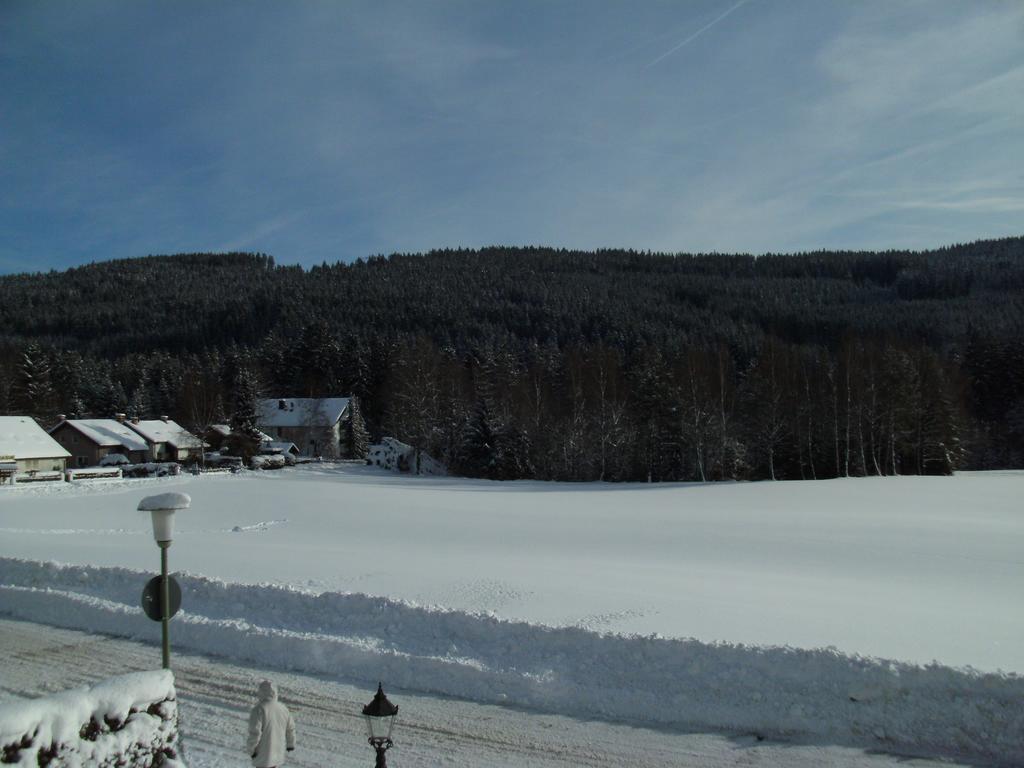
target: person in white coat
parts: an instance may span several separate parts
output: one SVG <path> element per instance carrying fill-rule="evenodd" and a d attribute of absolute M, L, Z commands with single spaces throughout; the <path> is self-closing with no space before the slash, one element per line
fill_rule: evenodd
<path fill-rule="evenodd" d="M 285 753 L 295 749 L 295 730 L 292 716 L 285 705 L 277 701 L 277 689 L 272 682 L 265 680 L 259 685 L 257 693 L 258 701 L 250 713 L 247 747 L 255 768 L 276 768 L 284 763 Z"/>

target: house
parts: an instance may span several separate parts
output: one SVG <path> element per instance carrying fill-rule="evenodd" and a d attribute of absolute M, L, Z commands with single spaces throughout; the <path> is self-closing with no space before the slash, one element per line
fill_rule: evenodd
<path fill-rule="evenodd" d="M 257 430 L 258 434 L 260 453 L 265 454 L 280 454 L 289 453 L 293 456 L 298 456 L 300 452 L 297 446 L 291 441 L 280 441 L 263 431 Z M 212 424 L 207 433 L 207 441 L 210 447 L 219 450 L 228 440 L 232 433 L 230 426 L 226 424 Z"/>
<path fill-rule="evenodd" d="M 227 424 L 211 424 L 204 435 L 204 439 L 210 449 L 217 451 L 221 449 L 231 434 L 231 427 Z"/>
<path fill-rule="evenodd" d="M 257 425 L 259 429 L 269 435 L 273 441 L 284 441 L 294 443 L 302 455 L 340 458 L 343 454 L 342 441 L 344 419 L 348 416 L 349 398 L 332 397 L 320 398 L 265 399 L 257 402 Z"/>
<path fill-rule="evenodd" d="M 123 454 L 131 463 L 141 463 L 151 460 L 151 452 L 145 438 L 118 419 L 64 419 L 49 431 L 50 436 L 71 453 L 73 466 L 81 467 L 98 465 L 101 459 L 108 454 L 117 453 Z"/>
<path fill-rule="evenodd" d="M 17 416 L 0 416 L 0 483 L 11 481 L 16 473 L 65 471 L 70 453 L 49 435 L 31 417 Z"/>
<path fill-rule="evenodd" d="M 149 448 L 152 460 L 182 462 L 199 459 L 203 446 L 202 441 L 164 415 L 160 419 L 150 420 L 131 419 L 124 424 L 144 438 Z"/>

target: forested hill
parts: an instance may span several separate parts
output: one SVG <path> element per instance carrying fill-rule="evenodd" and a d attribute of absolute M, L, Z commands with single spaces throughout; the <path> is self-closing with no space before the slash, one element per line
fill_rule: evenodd
<path fill-rule="evenodd" d="M 1009 238 L 918 253 L 892 251 L 883 253 L 823 252 L 791 256 L 671 255 L 616 251 L 584 252 L 534 248 L 435 251 L 424 255 L 395 255 L 311 268 L 275 266 L 271 257 L 240 253 L 161 256 L 98 263 L 61 272 L 0 277 L 0 327 L 6 341 L 35 340 L 110 356 L 157 349 L 179 352 L 233 344 L 257 346 L 271 330 L 292 337 L 311 321 L 321 321 L 337 333 L 420 334 L 464 352 L 503 339 L 565 346 L 599 341 L 626 351 L 646 343 L 668 348 L 717 340 L 752 348 L 765 332 L 791 342 L 836 345 L 847 333 L 893 335 L 938 347 L 960 340 L 972 326 L 985 336 L 1011 334 L 1021 329 L 1024 292 L 1024 238 Z"/>
<path fill-rule="evenodd" d="M 194 427 L 231 414 L 239 370 L 252 372 L 267 395 L 357 394 L 374 434 L 394 434 L 435 454 L 462 472 L 494 477 L 629 478 L 798 477 L 950 470 L 955 467 L 1021 466 L 1024 452 L 1024 238 L 1006 238 L 922 252 L 822 252 L 788 256 L 672 255 L 616 250 L 589 252 L 528 248 L 438 251 L 303 268 L 277 265 L 268 256 L 240 253 L 161 256 L 97 263 L 61 272 L 0 276 L 0 410 L 48 417 L 62 413 L 168 412 Z"/>

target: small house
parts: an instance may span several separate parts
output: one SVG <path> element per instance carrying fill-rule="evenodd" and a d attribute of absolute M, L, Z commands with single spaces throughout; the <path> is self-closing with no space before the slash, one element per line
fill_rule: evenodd
<path fill-rule="evenodd" d="M 227 424 L 212 424 L 206 431 L 204 438 L 207 445 L 211 450 L 218 451 L 223 447 L 228 438 L 231 434 L 231 427 Z"/>
<path fill-rule="evenodd" d="M 17 473 L 52 472 L 64 472 L 71 454 L 55 440 L 30 417 L 22 416 L 0 416 L 0 483 L 11 481 Z"/>
<path fill-rule="evenodd" d="M 72 457 L 73 466 L 78 467 L 96 466 L 104 456 L 113 453 L 123 454 L 132 463 L 141 463 L 151 460 L 150 448 L 144 437 L 121 421 L 116 419 L 65 419 L 50 430 L 49 435 L 68 451 Z"/>
<path fill-rule="evenodd" d="M 131 419 L 124 424 L 144 438 L 149 448 L 150 454 L 154 461 L 165 461 L 182 462 L 199 459 L 203 448 L 202 441 L 165 415 L 159 419 L 149 420 Z"/>
<path fill-rule="evenodd" d="M 348 416 L 349 398 L 331 397 L 327 398 L 288 398 L 259 400 L 257 404 L 257 427 L 268 435 L 272 441 L 294 443 L 302 455 L 336 459 L 343 455 L 342 443 L 344 419 Z"/>

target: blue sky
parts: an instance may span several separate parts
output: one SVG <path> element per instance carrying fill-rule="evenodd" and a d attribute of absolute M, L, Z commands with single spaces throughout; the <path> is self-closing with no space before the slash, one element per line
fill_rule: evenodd
<path fill-rule="evenodd" d="M 252 250 L 273 254 L 279 263 L 314 263 L 439 247 L 532 244 L 585 248 L 620 246 L 669 251 L 792 251 L 822 248 L 918 248 L 1024 232 L 1024 3 L 954 0 L 674 0 L 670 2 L 485 2 L 133 2 L 4 0 L 0 4 L 0 273 L 65 267 L 95 260 L 186 251 Z"/>

